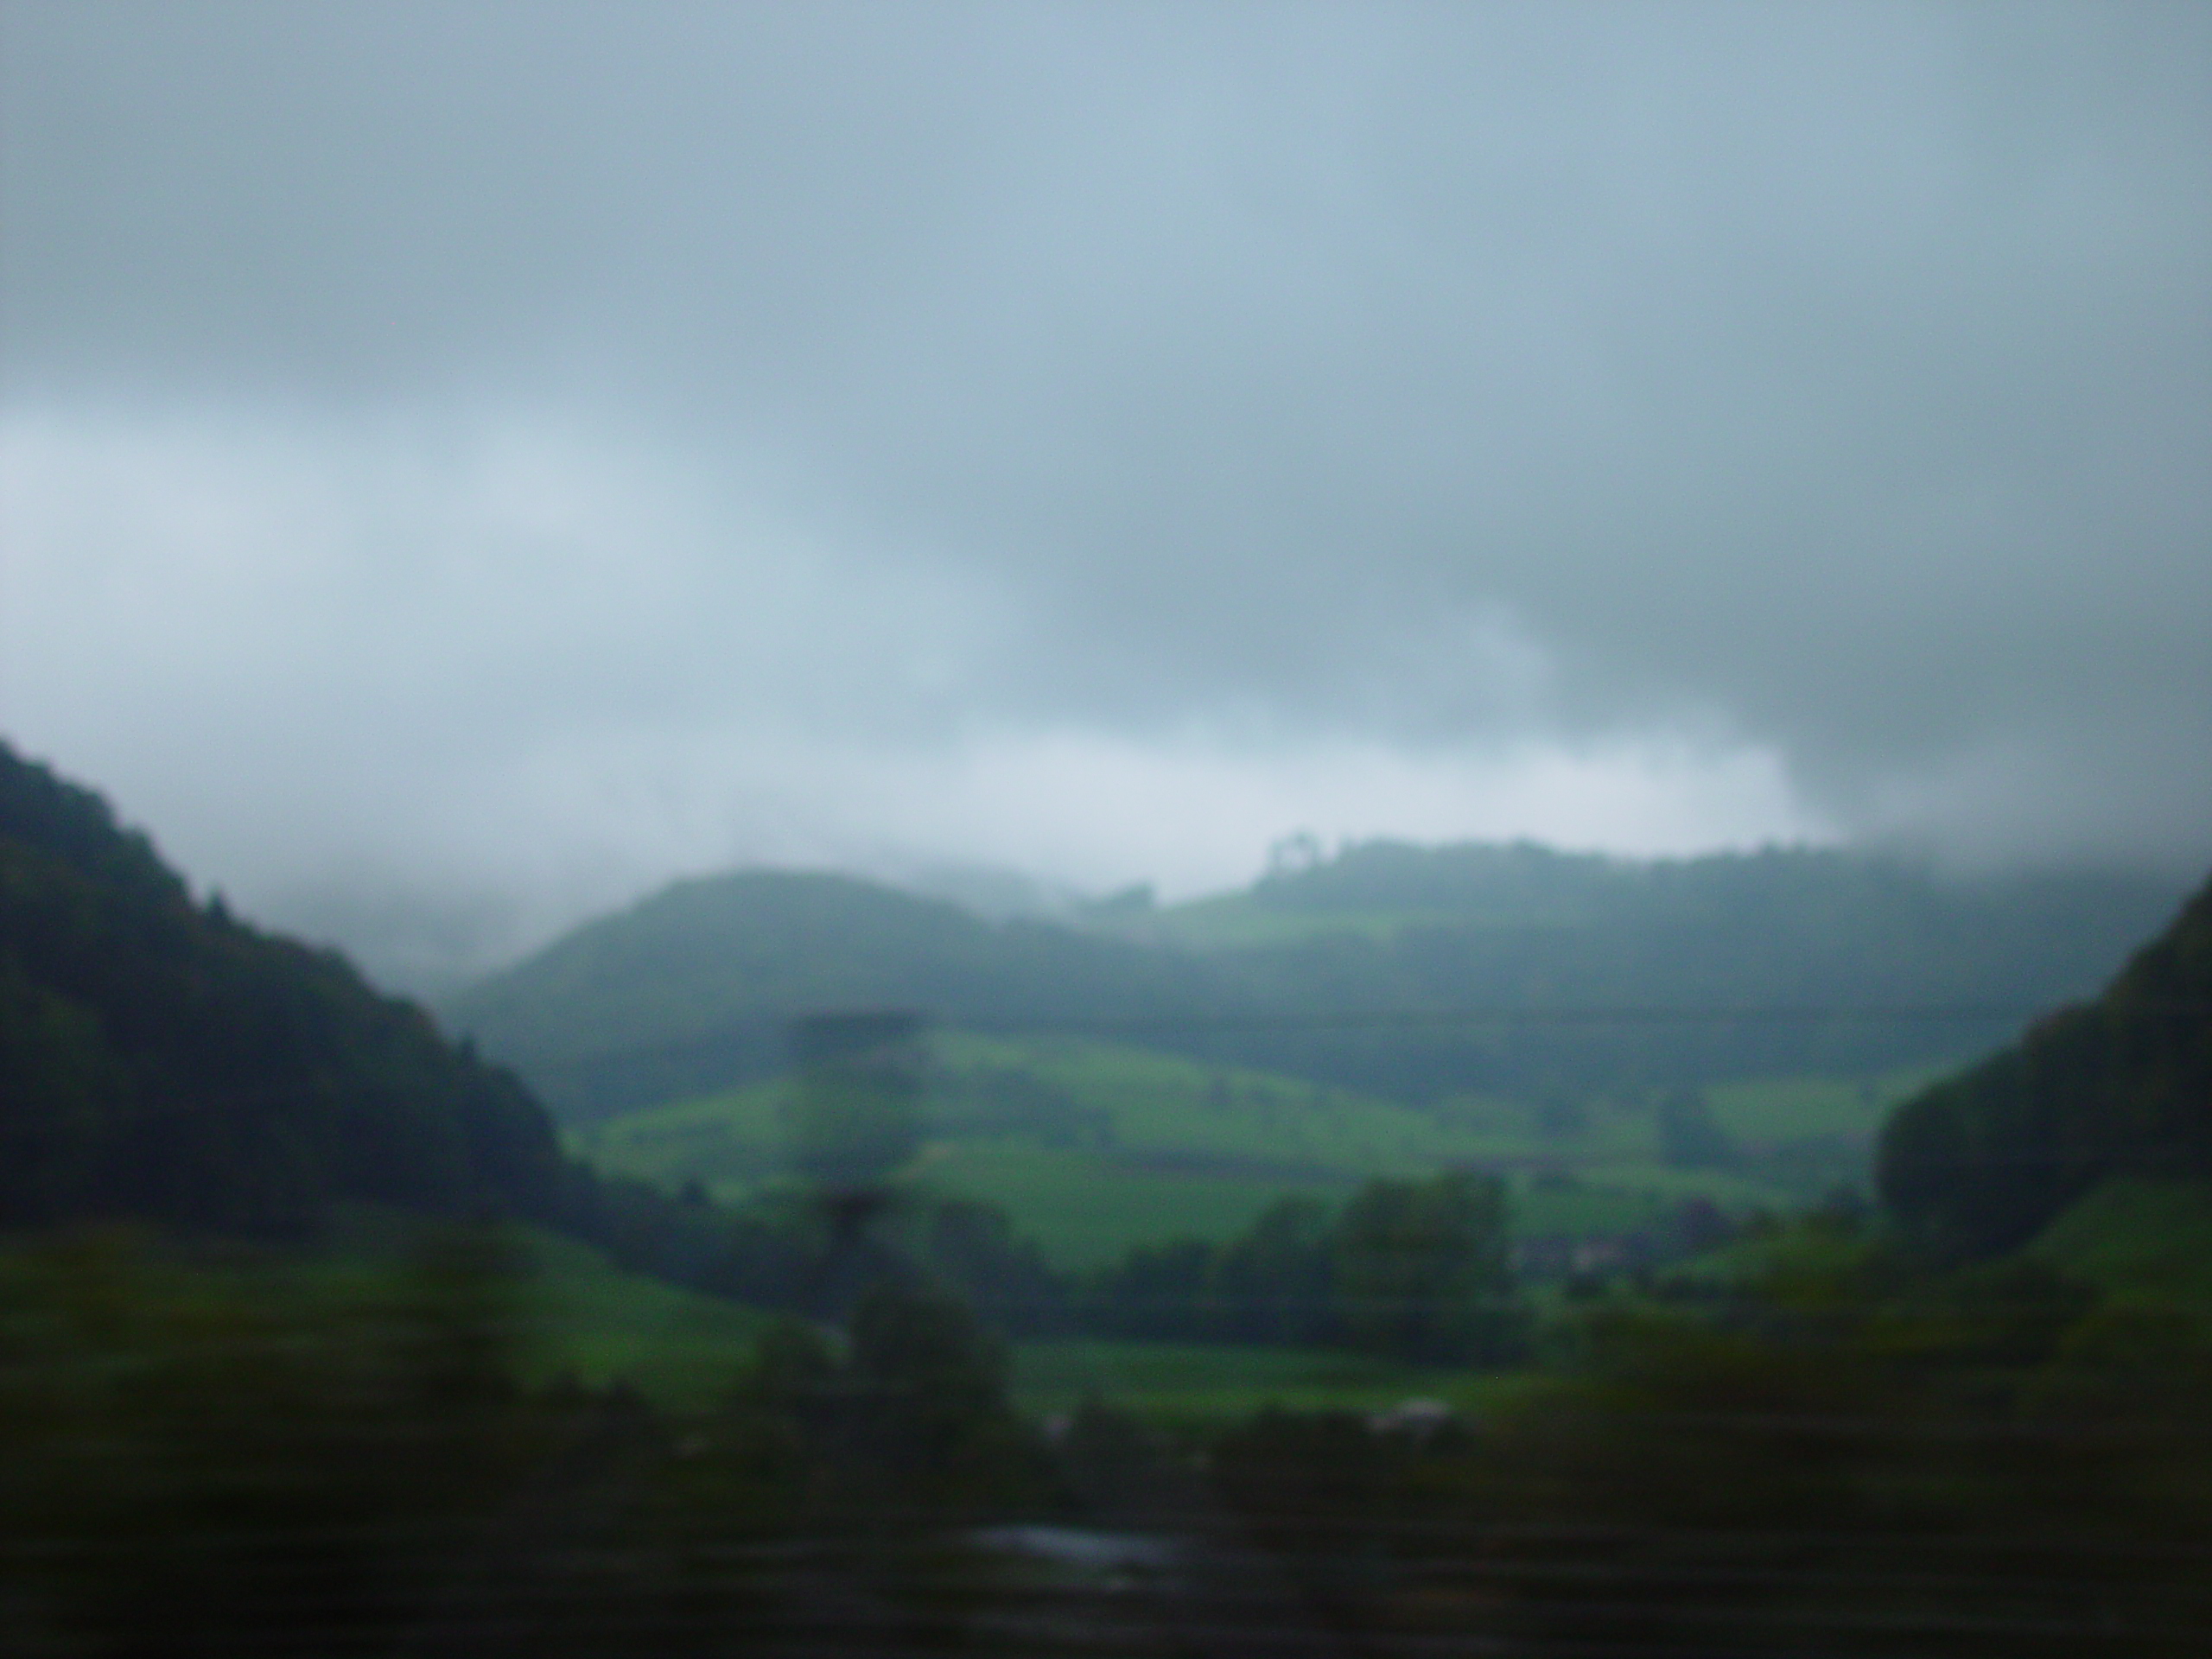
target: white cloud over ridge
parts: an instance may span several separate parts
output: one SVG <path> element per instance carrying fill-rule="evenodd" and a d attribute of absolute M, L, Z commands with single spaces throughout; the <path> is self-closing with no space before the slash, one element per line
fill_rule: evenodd
<path fill-rule="evenodd" d="M 1086 887 L 1150 877 L 1179 892 L 1248 876 L 1279 834 L 1526 835 L 1637 852 L 1803 837 L 1897 840 L 1953 860 L 2202 863 L 2212 835 L 2212 15 L 2197 7 L 1291 6 L 1249 9 L 385 3 L 0 4 L 0 731 L 107 789 L 206 880 L 392 963 L 472 962 L 671 874 L 760 858 L 877 869 L 993 860 Z"/>
<path fill-rule="evenodd" d="M 1094 891 L 1144 879 L 1178 896 L 1246 880 L 1280 834 L 1525 836 L 1648 854 L 1801 836 L 1815 830 L 1771 753 L 1659 730 L 1567 743 L 1497 734 L 1478 743 L 1405 747 L 1359 730 L 1286 728 L 1259 709 L 1222 706 L 1141 731 L 1030 714 L 1000 671 L 1026 624 L 1007 596 L 918 557 L 871 562 L 667 466 L 626 461 L 624 443 L 542 423 L 488 423 L 429 442 L 414 427 L 302 436 L 301 425 L 11 418 L 0 423 L 0 516 L 10 527 L 0 690 L 13 733 L 88 776 L 130 779 L 123 804 L 204 880 L 263 915 L 353 938 L 380 967 L 421 978 L 496 959 L 666 877 L 761 861 L 896 873 L 937 861 L 1003 864 Z M 1539 715 L 1550 671 L 1541 650 L 1497 617 L 1476 617 L 1459 639 L 1467 671 L 1519 720 Z"/>

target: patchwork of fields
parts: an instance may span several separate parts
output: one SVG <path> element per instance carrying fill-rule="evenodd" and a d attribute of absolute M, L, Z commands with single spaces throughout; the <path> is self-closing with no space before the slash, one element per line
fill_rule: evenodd
<path fill-rule="evenodd" d="M 1493 1169 L 1514 1179 L 1516 1230 L 1523 1237 L 1624 1234 L 1656 1227 L 1684 1199 L 1704 1198 L 1729 1211 L 1798 1205 L 1835 1185 L 1862 1183 L 1872 1137 L 1889 1107 L 1930 1074 L 1928 1068 L 1871 1079 L 1797 1078 L 1716 1085 L 1697 1102 L 1717 1135 L 1705 1160 L 1684 1161 L 1650 1101 L 1523 1102 L 1460 1095 L 1425 1109 L 1303 1080 L 1076 1038 L 995 1039 L 956 1032 L 936 1036 L 927 1083 L 925 1142 L 905 1177 L 931 1192 L 994 1201 L 1062 1268 L 1090 1268 L 1169 1236 L 1228 1239 L 1286 1192 L 1341 1198 L 1363 1179 L 1457 1166 Z M 694 1181 L 716 1198 L 739 1199 L 778 1183 L 786 1168 L 785 1084 L 771 1081 L 632 1112 L 571 1132 L 571 1146 L 600 1166 L 676 1189 Z"/>

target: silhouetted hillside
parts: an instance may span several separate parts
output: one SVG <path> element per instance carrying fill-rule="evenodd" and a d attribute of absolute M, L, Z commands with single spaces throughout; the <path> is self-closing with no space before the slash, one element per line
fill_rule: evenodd
<path fill-rule="evenodd" d="M 2212 883 L 2206 884 L 2162 936 L 2140 950 L 2095 1001 L 2056 1014 L 2033 1026 L 2017 1044 L 1901 1106 L 1885 1130 L 1877 1168 L 1885 1204 L 1922 1243 L 1943 1253 L 1973 1257 L 2021 1244 L 2106 1176 L 2212 1177 Z"/>
<path fill-rule="evenodd" d="M 347 1198 L 440 1214 L 491 1211 L 552 1221 L 589 1205 L 590 1179 L 565 1163 L 544 1113 L 511 1075 L 446 1042 L 422 1009 L 372 992 L 340 956 L 264 934 L 231 918 L 217 901 L 200 906 L 142 835 L 120 828 L 105 801 L 0 745 L 0 1224 L 22 1225 L 119 1214 L 222 1232 L 283 1233 L 309 1226 L 328 1200 Z"/>

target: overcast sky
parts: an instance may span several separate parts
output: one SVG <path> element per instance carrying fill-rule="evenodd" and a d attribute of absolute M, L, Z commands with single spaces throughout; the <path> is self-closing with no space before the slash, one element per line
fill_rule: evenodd
<path fill-rule="evenodd" d="M 385 975 L 427 982 L 676 875 L 762 860 L 894 873 L 988 863 L 1092 891 L 1153 879 L 1172 895 L 1243 881 L 1281 835 L 1533 837 L 1642 853 L 1800 839 L 1900 842 L 1967 863 L 2092 857 L 2188 869 L 2212 858 L 2212 6 L 1331 6 L 154 3 L 0 2 L 0 732 L 106 791 L 196 876 L 256 915 L 353 944 Z"/>

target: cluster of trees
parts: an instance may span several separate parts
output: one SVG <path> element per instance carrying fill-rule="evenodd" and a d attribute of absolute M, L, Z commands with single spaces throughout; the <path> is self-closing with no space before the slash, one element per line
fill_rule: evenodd
<path fill-rule="evenodd" d="M 586 1177 L 563 1160 L 550 1122 L 513 1077 L 447 1043 L 421 1009 L 372 993 L 339 956 L 262 934 L 230 916 L 219 899 L 200 906 L 143 837 L 118 828 L 104 801 L 0 747 L 0 1072 L 8 1096 L 0 1121 L 0 1225 L 33 1225 L 88 1215 L 136 1216 L 176 1227 L 245 1234 L 296 1234 L 311 1228 L 329 1200 L 347 1198 L 453 1215 L 486 1206 L 548 1221 L 587 1204 Z"/>
<path fill-rule="evenodd" d="M 1525 1344 L 1526 1315 L 1512 1290 L 1504 1191 L 1495 1177 L 1446 1172 L 1426 1179 L 1373 1179 L 1337 1211 L 1311 1197 L 1286 1198 L 1268 1209 L 1242 1236 L 1219 1245 L 1192 1239 L 1139 1249 L 1082 1287 L 1077 1310 L 1086 1329 L 1122 1337 L 1340 1347 L 1422 1363 L 1497 1363 L 1518 1357 Z"/>

